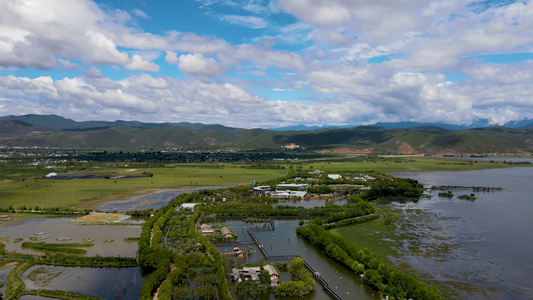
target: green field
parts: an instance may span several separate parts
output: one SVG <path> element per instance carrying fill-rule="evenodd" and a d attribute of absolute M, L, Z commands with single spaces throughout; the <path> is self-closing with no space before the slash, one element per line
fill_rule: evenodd
<path fill-rule="evenodd" d="M 287 168 L 249 168 L 252 164 L 236 163 L 167 164 L 154 167 L 146 167 L 147 164 L 127 164 L 81 163 L 74 167 L 64 167 L 57 169 L 44 169 L 36 166 L 20 165 L 3 165 L 0 169 L 0 208 L 52 208 L 93 209 L 102 203 L 120 200 L 127 200 L 132 197 L 164 189 L 195 188 L 209 186 L 233 186 L 250 184 L 254 181 L 259 183 L 286 175 L 292 169 L 314 170 L 318 169 L 329 172 L 339 172 L 351 170 L 376 170 L 384 172 L 403 171 L 467 170 L 506 167 L 509 165 L 499 162 L 454 160 L 441 158 L 425 157 L 408 157 L 346 156 L 348 157 L 283 161 L 273 164 L 272 160 L 264 163 L 271 166 L 281 166 Z M 50 172 L 73 174 L 90 174 L 109 177 L 107 178 L 60 180 L 50 179 L 36 179 Z M 143 173 L 151 173 L 154 177 L 126 178 L 112 179 L 111 176 L 142 176 Z"/>
<path fill-rule="evenodd" d="M 105 202 L 119 200 L 126 200 L 134 196 L 143 194 L 162 189 L 196 188 L 207 186 L 229 186 L 250 184 L 254 181 L 262 181 L 285 175 L 288 170 L 256 169 L 248 169 L 237 167 L 217 167 L 213 165 L 206 164 L 201 166 L 194 165 L 172 166 L 157 168 L 115 168 L 76 170 L 68 172 L 74 174 L 108 174 L 128 176 L 139 176 L 144 172 L 152 173 L 153 177 L 110 179 L 103 178 L 62 180 L 46 179 L 3 180 L 0 186 L 0 207 L 6 208 L 11 205 L 20 208 L 24 205 L 28 208 L 41 207 L 47 208 L 54 207 L 66 207 L 82 209 L 93 208 L 99 204 Z"/>

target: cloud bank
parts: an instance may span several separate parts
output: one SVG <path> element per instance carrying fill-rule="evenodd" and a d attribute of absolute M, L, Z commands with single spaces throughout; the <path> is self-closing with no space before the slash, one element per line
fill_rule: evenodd
<path fill-rule="evenodd" d="M 496 125 L 533 117 L 533 34 L 533 4 L 529 1 L 504 2 L 454 1 L 271 0 L 202 0 L 180 7 L 201 16 L 205 26 L 192 33 L 186 23 L 176 21 L 170 25 L 161 23 L 168 11 L 144 6 L 142 2 L 132 1 L 134 8 L 103 6 L 89 0 L 9 1 L 0 2 L 0 114 L 56 114 L 79 120 L 97 119 L 110 120 L 123 119 L 144 121 L 216 123 L 243 128 L 284 126 L 298 124 L 314 125 L 333 124 L 340 125 L 403 121 L 432 122 L 467 125 L 484 118 Z"/>

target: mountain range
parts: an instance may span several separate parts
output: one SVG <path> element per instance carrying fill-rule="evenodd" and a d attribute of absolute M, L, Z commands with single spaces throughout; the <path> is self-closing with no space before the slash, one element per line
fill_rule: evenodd
<path fill-rule="evenodd" d="M 381 123 L 374 126 L 359 126 L 343 128 L 336 127 L 324 128 L 308 128 L 298 127 L 273 130 L 269 129 L 247 129 L 227 127 L 222 125 L 181 122 L 177 123 L 149 123 L 133 121 L 88 121 L 80 122 L 54 115 L 31 115 L 11 116 L 0 117 L 0 146 L 79 148 L 118 149 L 161 149 L 165 148 L 182 149 L 217 149 L 222 148 L 255 149 L 264 148 L 277 149 L 284 147 L 309 151 L 323 151 L 353 153 L 523 153 L 533 153 L 533 120 L 526 120 L 506 126 L 450 129 L 438 124 L 400 123 Z"/>

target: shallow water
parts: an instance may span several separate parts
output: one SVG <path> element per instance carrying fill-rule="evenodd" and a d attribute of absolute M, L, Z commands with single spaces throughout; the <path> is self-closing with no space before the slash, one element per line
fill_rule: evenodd
<path fill-rule="evenodd" d="M 6 280 L 9 273 L 15 266 L 16 265 L 12 265 L 12 266 L 0 268 L 0 282 L 4 283 L 2 287 L 0 287 L 0 293 L 1 291 L 3 295 L 5 295 L 7 287 Z"/>
<path fill-rule="evenodd" d="M 376 293 L 371 289 L 363 284 L 361 279 L 336 263 L 303 239 L 297 236 L 296 229 L 299 225 L 299 220 L 275 220 L 275 231 L 254 231 L 255 236 L 259 239 L 270 256 L 300 255 L 306 261 L 323 277 L 342 299 L 379 299 Z M 227 220 L 221 222 L 232 227 L 238 236 L 238 241 L 251 242 L 253 241 L 244 228 L 257 226 L 262 227 L 263 223 L 257 224 L 252 224 L 241 221 Z M 265 260 L 255 244 L 247 244 L 241 245 L 237 243 L 228 243 L 224 245 L 218 244 L 216 245 L 220 252 L 232 252 L 235 245 L 244 250 L 252 245 L 253 253 L 248 255 L 247 262 L 257 262 L 261 259 Z M 317 283 L 315 290 L 312 294 L 294 299 L 314 300 L 331 299 L 331 297 L 323 290 L 321 285 Z M 260 299 L 274 299 L 274 296 L 262 296 Z M 290 278 L 284 276 L 284 280 L 288 281 Z M 271 261 L 277 261 L 272 258 Z"/>
<path fill-rule="evenodd" d="M 533 249 L 533 219 L 530 214 L 533 210 L 533 168 L 508 168 L 500 169 L 455 172 L 395 173 L 394 175 L 418 180 L 426 186 L 443 185 L 502 187 L 504 191 L 484 192 L 476 192 L 477 201 L 460 200 L 457 196 L 475 192 L 451 190 L 456 196 L 452 199 L 438 197 L 439 191 L 428 191 L 433 199 L 407 204 L 393 204 L 406 218 L 398 224 L 398 234 L 414 235 L 420 238 L 414 242 L 407 241 L 401 256 L 396 259 L 396 263 L 407 263 L 419 272 L 428 274 L 440 282 L 448 281 L 472 284 L 469 288 L 475 288 L 475 293 L 469 294 L 466 290 L 456 289 L 457 298 L 480 299 L 521 299 L 533 297 L 533 257 L 531 253 Z M 409 249 L 418 249 L 423 253 L 414 253 Z M 416 212 L 423 211 L 426 213 L 421 215 Z"/>
<path fill-rule="evenodd" d="M 26 289 L 50 289 L 81 293 L 105 299 L 138 299 L 140 290 L 145 280 L 140 274 L 140 269 L 136 267 L 132 268 L 92 268 L 49 266 L 35 265 L 22 274 L 21 278 L 26 285 Z M 39 275 L 37 275 L 35 281 L 30 280 L 27 276 L 35 270 L 39 270 Z M 31 297 L 27 299 L 40 299 Z"/>
<path fill-rule="evenodd" d="M 138 248 L 138 242 L 125 242 L 123 238 L 135 237 L 139 237 L 142 229 L 140 225 L 79 225 L 70 223 L 71 218 L 35 218 L 17 221 L 0 226 L 0 237 L 15 238 L 23 238 L 23 242 L 11 243 L 6 243 L 5 249 L 10 252 L 15 251 L 19 253 L 36 254 L 43 254 L 43 252 L 39 252 L 29 249 L 21 249 L 21 243 L 31 241 L 30 237 L 34 236 L 38 233 L 42 233 L 43 239 L 38 242 L 57 243 L 62 243 L 56 239 L 64 236 L 72 239 L 63 243 L 82 243 L 84 238 L 92 238 L 94 241 L 94 246 L 82 248 L 87 250 L 87 256 L 107 256 L 136 257 Z M 114 239 L 114 242 L 105 242 L 106 239 Z"/>
<path fill-rule="evenodd" d="M 181 194 L 194 192 L 202 190 L 208 190 L 226 188 L 224 187 L 202 187 L 204 188 L 189 189 L 185 189 L 163 190 L 131 198 L 131 200 L 110 202 L 99 206 L 98 210 L 106 212 L 117 211 L 131 211 L 152 209 L 157 210 L 167 205 L 172 200 Z"/>

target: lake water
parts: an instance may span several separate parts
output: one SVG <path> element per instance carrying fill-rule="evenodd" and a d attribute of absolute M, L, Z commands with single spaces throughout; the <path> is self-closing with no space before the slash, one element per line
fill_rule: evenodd
<path fill-rule="evenodd" d="M 145 279 L 140 276 L 140 270 L 138 267 L 128 268 L 91 268 L 50 266 L 34 265 L 22 274 L 21 278 L 26 285 L 26 289 L 50 289 L 81 293 L 105 299 L 138 299 L 140 291 Z M 39 274 L 32 280 L 27 276 L 37 269 Z M 31 300 L 37 298 L 27 298 Z"/>
<path fill-rule="evenodd" d="M 15 251 L 19 253 L 35 254 L 42 255 L 44 252 L 39 252 L 28 249 L 21 249 L 21 243 L 31 241 L 29 238 L 34 236 L 38 233 L 42 233 L 43 238 L 40 242 L 55 243 L 61 243 L 57 238 L 64 237 L 72 238 L 64 243 L 82 243 L 85 238 L 91 238 L 95 241 L 93 246 L 84 248 L 87 252 L 86 256 L 107 256 L 136 257 L 138 246 L 138 242 L 125 242 L 123 238 L 135 237 L 139 237 L 142 229 L 140 225 L 79 225 L 71 223 L 72 218 L 36 218 L 17 221 L 0 226 L 0 237 L 5 237 L 10 239 L 17 238 L 23 238 L 22 242 L 12 243 L 6 243 L 5 249 L 10 252 Z M 113 242 L 105 242 L 106 239 L 113 239 Z"/>
<path fill-rule="evenodd" d="M 435 280 L 442 287 L 451 289 L 456 299 L 523 299 L 533 297 L 533 219 L 530 215 L 533 211 L 533 168 L 520 167 L 513 168 L 455 172 L 401 173 L 394 173 L 395 176 L 415 179 L 428 187 L 443 185 L 501 187 L 504 191 L 484 192 L 476 192 L 477 201 L 459 200 L 458 195 L 474 193 L 470 191 L 452 190 L 455 196 L 451 199 L 438 197 L 439 191 L 427 191 L 433 199 L 406 204 L 391 205 L 406 217 L 398 223 L 398 234 L 417 237 L 416 241 L 406 239 L 400 257 L 393 260 L 397 263 L 407 263 L 420 273 Z M 469 284 L 467 288 L 457 288 L 457 283 Z"/>
<path fill-rule="evenodd" d="M 338 264 L 296 234 L 296 229 L 299 225 L 299 220 L 275 220 L 275 231 L 254 231 L 255 236 L 259 239 L 270 256 L 300 255 L 306 261 L 321 275 L 342 299 L 348 300 L 352 299 L 373 300 L 379 299 L 376 292 L 364 285 L 360 278 Z M 244 228 L 259 226 L 263 226 L 263 224 L 253 224 L 232 220 L 221 220 L 216 224 L 223 223 L 232 227 L 238 236 L 238 242 L 251 242 L 253 241 Z M 318 281 L 314 292 L 304 297 L 299 297 L 294 299 L 311 300 L 333 299 L 322 288 Z M 238 245 L 242 250 L 246 250 L 251 246 L 254 252 L 247 255 L 247 262 L 256 262 L 263 258 L 256 245 L 247 243 L 243 245 Z M 221 253 L 228 252 L 233 252 L 234 243 L 216 244 Z M 270 299 L 271 300 L 275 299 L 273 295 L 266 295 L 259 298 L 262 300 Z M 282 279 L 286 281 L 292 280 L 286 273 Z M 283 299 L 292 299 L 287 297 Z"/>
<path fill-rule="evenodd" d="M 225 188 L 227 187 L 201 187 L 203 188 L 189 189 L 185 189 L 163 190 L 135 197 L 125 201 L 120 201 L 110 202 L 99 206 L 98 210 L 106 212 L 117 211 L 132 211 L 153 209 L 157 210 L 167 205 L 172 200 L 181 194 L 194 192 L 202 190 L 209 190 Z"/>

